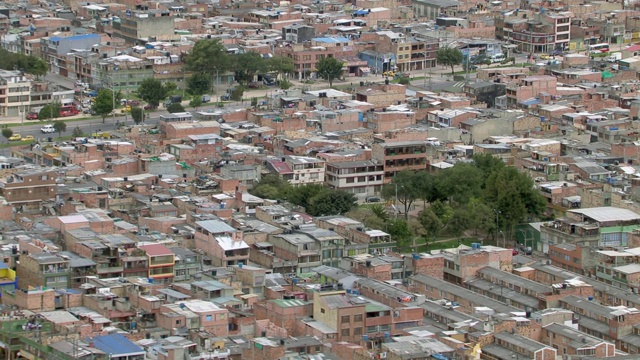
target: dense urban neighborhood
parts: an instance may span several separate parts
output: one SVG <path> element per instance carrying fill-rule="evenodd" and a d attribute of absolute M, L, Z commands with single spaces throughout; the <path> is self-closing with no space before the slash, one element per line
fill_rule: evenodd
<path fill-rule="evenodd" d="M 0 3 L 0 358 L 8 360 L 532 360 L 638 360 L 640 354 L 640 3 L 629 0 L 445 0 L 141 1 L 9 0 Z"/>

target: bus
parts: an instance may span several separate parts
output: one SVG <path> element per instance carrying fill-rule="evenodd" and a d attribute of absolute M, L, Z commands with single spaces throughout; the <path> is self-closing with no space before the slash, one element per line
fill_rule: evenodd
<path fill-rule="evenodd" d="M 602 43 L 598 44 L 588 45 L 588 52 L 591 53 L 604 53 L 609 52 L 609 44 L 607 43 Z"/>
<path fill-rule="evenodd" d="M 77 109 L 76 109 L 74 105 L 65 105 L 60 108 L 60 111 L 59 116 L 62 117 L 73 116 L 78 114 L 79 113 Z"/>

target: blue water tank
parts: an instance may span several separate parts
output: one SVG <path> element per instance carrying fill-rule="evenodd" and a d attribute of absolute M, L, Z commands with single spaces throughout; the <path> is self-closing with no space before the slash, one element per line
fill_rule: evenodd
<path fill-rule="evenodd" d="M 238 265 L 239 268 L 243 268 L 243 263 L 241 262 L 239 262 Z"/>
<path fill-rule="evenodd" d="M 541 116 L 540 119 L 541 122 L 543 122 L 547 119 L 543 116 Z"/>
<path fill-rule="evenodd" d="M 294 278 L 292 279 L 293 283 L 293 284 L 297 285 L 299 281 L 299 280 L 298 278 Z"/>
<path fill-rule="evenodd" d="M 183 309 L 187 306 L 183 303 L 180 303 L 179 305 L 181 309 Z"/>
<path fill-rule="evenodd" d="M 592 296 L 588 296 L 588 300 L 591 301 L 595 300 L 594 299 L 594 297 Z"/>
<path fill-rule="evenodd" d="M 471 246 L 472 244 L 472 249 L 479 249 L 480 247 L 480 243 L 472 243 Z"/>
<path fill-rule="evenodd" d="M 221 202 L 220 205 L 220 209 L 225 209 L 226 204 L 225 202 Z"/>
<path fill-rule="evenodd" d="M 416 260 L 420 259 L 420 255 L 418 254 L 413 254 L 413 259 Z"/>
<path fill-rule="evenodd" d="M 363 339 L 364 341 L 368 341 L 368 335 L 363 335 Z"/>
<path fill-rule="evenodd" d="M 150 283 L 154 283 L 154 279 L 152 278 L 148 278 L 148 282 Z"/>
<path fill-rule="evenodd" d="M 130 323 L 130 327 L 132 331 L 133 330 L 137 328 L 137 322 L 133 321 Z"/>
<path fill-rule="evenodd" d="M 385 332 L 384 335 L 385 338 L 390 338 L 390 333 L 389 332 Z"/>

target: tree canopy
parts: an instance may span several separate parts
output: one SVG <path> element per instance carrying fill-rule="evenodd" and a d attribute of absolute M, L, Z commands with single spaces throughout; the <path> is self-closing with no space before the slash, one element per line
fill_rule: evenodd
<path fill-rule="evenodd" d="M 101 89 L 98 93 L 92 106 L 92 111 L 97 115 L 102 117 L 102 122 L 104 123 L 107 115 L 111 114 L 114 110 L 114 105 L 115 101 L 119 101 L 116 94 L 110 89 Z M 116 99 L 113 97 L 116 96 Z"/>
<path fill-rule="evenodd" d="M 231 60 L 223 44 L 217 39 L 203 39 L 196 42 L 192 49 L 191 53 L 186 58 L 186 70 L 201 74 L 208 75 L 210 79 L 217 75 L 215 73 L 222 74 L 231 69 Z"/>
<path fill-rule="evenodd" d="M 322 184 L 306 184 L 295 187 L 290 185 L 287 181 L 281 179 L 275 175 L 267 175 L 250 191 L 252 195 L 267 199 L 273 199 L 287 201 L 297 206 L 303 207 L 310 215 L 317 216 L 344 214 L 348 212 L 356 206 L 356 199 L 353 194 L 340 190 L 332 190 Z"/>
<path fill-rule="evenodd" d="M 38 119 L 40 120 L 44 120 L 55 119 L 59 117 L 60 113 L 61 107 L 60 103 L 56 102 L 51 103 L 47 104 L 46 105 L 42 107 L 38 114 Z"/>
<path fill-rule="evenodd" d="M 60 137 L 62 133 L 66 131 L 67 127 L 66 123 L 63 121 L 58 120 L 53 123 L 53 127 L 55 131 L 56 132 L 57 132 Z"/>
<path fill-rule="evenodd" d="M 186 83 L 186 91 L 191 95 L 197 96 L 201 95 L 206 94 L 210 91 L 212 82 L 212 78 L 207 74 L 199 73 L 195 73 L 187 78 Z"/>
<path fill-rule="evenodd" d="M 149 104 L 157 107 L 158 105 L 168 97 L 171 92 L 175 90 L 176 86 L 174 83 L 163 83 L 159 80 L 154 78 L 145 78 L 142 82 L 138 88 L 137 92 L 141 99 Z"/>
<path fill-rule="evenodd" d="M 440 65 L 450 66 L 453 75 L 454 70 L 454 66 L 462 64 L 463 58 L 463 54 L 459 49 L 455 48 L 444 47 L 439 49 L 436 53 L 436 57 L 437 61 Z"/>
<path fill-rule="evenodd" d="M 261 54 L 253 52 L 247 52 L 232 56 L 233 63 L 232 67 L 235 72 L 236 80 L 242 84 L 246 84 L 252 81 L 257 74 L 266 72 L 267 68 L 267 64 Z"/>
<path fill-rule="evenodd" d="M 37 77 L 46 75 L 48 68 L 47 63 L 42 59 L 38 57 L 10 52 L 4 49 L 0 49 L 0 68 L 6 70 L 21 70 L 27 73 L 35 75 Z"/>
<path fill-rule="evenodd" d="M 333 57 L 325 57 L 318 61 L 316 67 L 316 71 L 319 76 L 324 79 L 328 81 L 331 88 L 333 80 L 339 78 L 342 74 L 343 62 Z"/>

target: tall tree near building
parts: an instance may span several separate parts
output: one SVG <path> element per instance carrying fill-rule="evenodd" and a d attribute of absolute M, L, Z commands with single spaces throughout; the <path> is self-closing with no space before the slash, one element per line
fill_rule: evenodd
<path fill-rule="evenodd" d="M 217 74 L 215 73 L 222 74 L 231 69 L 231 60 L 223 44 L 217 39 L 203 39 L 196 42 L 192 49 L 191 53 L 186 57 L 186 70 L 205 75 L 212 79 Z"/>
<path fill-rule="evenodd" d="M 187 84 L 186 91 L 191 95 L 196 95 L 200 96 L 201 95 L 206 94 L 210 91 L 212 82 L 212 78 L 211 77 L 201 73 L 196 73 L 187 78 Z"/>
<path fill-rule="evenodd" d="M 110 89 L 101 89 L 95 99 L 95 101 L 92 106 L 92 111 L 97 115 L 102 117 L 102 122 L 105 123 L 106 116 L 112 113 L 111 112 L 115 110 L 114 107 L 115 100 L 114 99 L 114 92 Z"/>
<path fill-rule="evenodd" d="M 260 54 L 253 52 L 248 52 L 232 56 L 233 65 L 232 68 L 235 72 L 237 81 L 242 84 L 246 84 L 252 81 L 257 74 L 264 73 L 267 69 L 267 65 L 265 60 Z"/>
<path fill-rule="evenodd" d="M 176 86 L 174 83 L 167 83 L 163 84 L 160 80 L 152 78 L 145 78 L 142 82 L 138 88 L 137 92 L 141 99 L 149 104 L 157 107 L 158 105 L 168 97 L 171 92 L 175 90 Z"/>
<path fill-rule="evenodd" d="M 2 136 L 6 138 L 8 140 L 12 135 L 13 137 L 13 130 L 10 128 L 3 128 L 1 134 L 2 132 Z"/>
<path fill-rule="evenodd" d="M 59 102 L 56 102 L 45 105 L 39 112 L 38 115 L 38 119 L 40 120 L 55 119 L 59 117 L 60 115 L 61 106 Z"/>
<path fill-rule="evenodd" d="M 293 73 L 294 69 L 294 64 L 292 59 L 288 57 L 280 56 L 274 56 L 266 60 L 267 71 L 271 72 L 275 72 L 279 75 L 281 75 Z"/>
<path fill-rule="evenodd" d="M 324 79 L 328 81 L 330 88 L 332 85 L 332 81 L 342 76 L 343 62 L 333 57 L 325 57 L 317 62 L 316 67 L 316 71 L 319 76 Z"/>
<path fill-rule="evenodd" d="M 385 185 L 382 189 L 382 195 L 385 199 L 392 200 L 396 200 L 405 209 L 403 211 L 405 219 L 408 219 L 408 213 L 415 200 L 417 200 L 421 195 L 417 181 L 420 177 L 417 177 L 415 172 L 408 170 L 404 170 L 397 173 L 392 179 L 390 183 Z M 400 213 L 400 208 L 396 210 Z"/>
<path fill-rule="evenodd" d="M 461 51 L 456 48 L 452 48 L 446 47 L 444 48 L 440 48 L 436 53 L 437 62 L 441 65 L 450 66 L 452 75 L 454 72 L 454 66 L 462 64 L 463 59 L 463 55 Z"/>
<path fill-rule="evenodd" d="M 65 132 L 67 127 L 65 122 L 63 121 L 57 120 L 59 121 L 54 122 L 53 125 L 54 130 L 58 133 L 59 137 L 60 137 L 63 132 Z"/>

